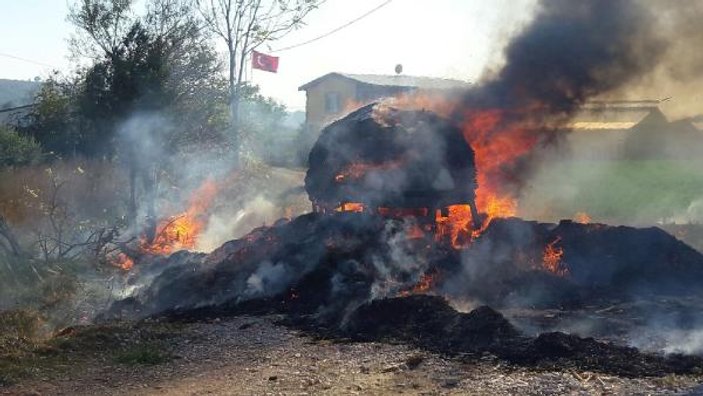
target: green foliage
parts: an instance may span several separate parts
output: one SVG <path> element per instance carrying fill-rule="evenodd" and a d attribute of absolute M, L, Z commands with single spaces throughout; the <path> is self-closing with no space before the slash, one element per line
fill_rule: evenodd
<path fill-rule="evenodd" d="M 150 0 L 146 15 L 137 16 L 133 13 L 131 0 L 76 0 L 68 19 L 78 28 L 71 42 L 75 55 L 89 55 L 93 62 L 90 66 L 77 69 L 71 78 L 62 78 L 54 74 L 36 97 L 36 106 L 30 117 L 31 124 L 26 130 L 50 151 L 61 157 L 80 155 L 89 157 L 112 158 L 121 152 L 121 143 L 117 135 L 119 128 L 135 114 L 158 114 L 169 122 L 170 128 L 157 131 L 164 151 L 176 150 L 185 145 L 222 143 L 227 125 L 227 81 L 221 74 L 221 65 L 216 51 L 195 19 L 194 12 L 185 1 Z"/>
<path fill-rule="evenodd" d="M 41 156 L 41 147 L 32 137 L 21 134 L 12 128 L 4 126 L 0 126 L 0 166 L 12 166 L 28 164 L 38 161 Z"/>
<path fill-rule="evenodd" d="M 42 86 L 35 98 L 35 104 L 29 116 L 30 124 L 24 129 L 41 143 L 42 147 L 50 153 L 70 155 L 78 152 L 82 139 L 79 121 L 75 107 L 75 96 L 77 81 L 62 78 L 55 72 Z"/>
<path fill-rule="evenodd" d="M 139 344 L 131 347 L 125 350 L 120 351 L 115 354 L 114 359 L 117 363 L 129 365 L 155 365 L 164 363 L 170 360 L 170 356 L 158 346 L 153 344 Z"/>

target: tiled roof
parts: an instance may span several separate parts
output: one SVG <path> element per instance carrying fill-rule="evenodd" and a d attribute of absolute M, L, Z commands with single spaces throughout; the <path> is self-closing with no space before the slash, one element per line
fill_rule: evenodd
<path fill-rule="evenodd" d="M 435 89 L 444 90 L 470 87 L 470 83 L 464 81 L 440 78 L 402 75 L 387 75 L 365 74 L 353 74 L 332 72 L 309 82 L 299 87 L 300 91 L 306 90 L 323 80 L 332 77 L 340 77 L 356 81 L 363 84 L 394 87 L 403 87 L 425 89 Z"/>

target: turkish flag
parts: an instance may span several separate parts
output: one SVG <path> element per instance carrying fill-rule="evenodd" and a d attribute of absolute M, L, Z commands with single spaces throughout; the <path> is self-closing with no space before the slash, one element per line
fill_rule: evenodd
<path fill-rule="evenodd" d="M 279 61 L 279 57 L 276 57 L 257 52 L 258 51 L 252 51 L 252 66 L 254 69 L 258 69 L 269 72 L 276 73 L 278 68 Z"/>

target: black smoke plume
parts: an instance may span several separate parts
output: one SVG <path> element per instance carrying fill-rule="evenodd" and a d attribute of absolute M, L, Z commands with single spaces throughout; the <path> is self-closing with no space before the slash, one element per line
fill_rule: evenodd
<path fill-rule="evenodd" d="M 503 68 L 489 72 L 483 82 L 467 92 L 455 115 L 458 120 L 466 125 L 476 125 L 475 119 L 484 115 L 486 110 L 499 111 L 500 121 L 480 131 L 465 128 L 466 139 L 474 146 L 490 145 L 492 140 L 522 141 L 528 148 L 502 165 L 496 174 L 489 175 L 506 192 L 519 192 L 542 148 L 560 139 L 555 131 L 561 129 L 580 106 L 589 100 L 635 82 L 654 70 L 666 52 L 667 40 L 656 32 L 656 20 L 646 2 L 622 0 L 565 1 L 559 0 L 543 0 L 538 3 L 535 18 L 505 47 Z"/>

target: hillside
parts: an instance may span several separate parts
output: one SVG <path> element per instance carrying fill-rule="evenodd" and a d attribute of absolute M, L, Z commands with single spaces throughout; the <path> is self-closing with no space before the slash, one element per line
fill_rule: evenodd
<path fill-rule="evenodd" d="M 34 96 L 41 87 L 41 82 L 0 79 L 0 109 L 22 106 L 31 103 Z"/>

